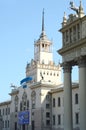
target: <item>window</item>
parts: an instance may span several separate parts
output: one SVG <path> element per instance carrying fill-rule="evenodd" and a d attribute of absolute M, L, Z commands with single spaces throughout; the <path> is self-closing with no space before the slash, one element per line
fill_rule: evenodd
<path fill-rule="evenodd" d="M 32 109 L 35 109 L 35 104 L 36 106 L 35 101 L 35 100 L 32 100 Z"/>
<path fill-rule="evenodd" d="M 50 104 L 46 104 L 46 108 L 50 108 Z"/>
<path fill-rule="evenodd" d="M 8 121 L 8 129 L 9 127 L 9 119 Z"/>
<path fill-rule="evenodd" d="M 36 92 L 34 91 L 32 91 L 31 95 L 32 105 L 32 109 L 35 109 L 36 103 Z"/>
<path fill-rule="evenodd" d="M 44 64 L 44 60 L 42 60 L 42 64 Z"/>
<path fill-rule="evenodd" d="M 46 125 L 49 126 L 50 124 L 50 120 L 46 120 Z"/>
<path fill-rule="evenodd" d="M 61 100 L 59 96 L 58 98 L 58 107 L 62 106 L 61 105 Z"/>
<path fill-rule="evenodd" d="M 61 115 L 58 115 L 58 125 L 61 125 Z"/>
<path fill-rule="evenodd" d="M 50 74 L 52 77 L 52 72 Z"/>
<path fill-rule="evenodd" d="M 76 26 L 74 26 L 73 29 L 73 40 L 76 41 Z"/>
<path fill-rule="evenodd" d="M 59 76 L 58 72 L 57 75 L 58 76 Z"/>
<path fill-rule="evenodd" d="M 6 116 L 7 114 L 7 107 L 6 109 Z"/>
<path fill-rule="evenodd" d="M 5 128 L 7 128 L 7 121 L 5 119 Z"/>
<path fill-rule="evenodd" d="M 29 100 L 27 100 L 27 109 L 29 109 Z"/>
<path fill-rule="evenodd" d="M 43 74 L 45 75 L 45 71 Z"/>
<path fill-rule="evenodd" d="M 20 103 L 20 111 L 27 110 L 29 109 L 29 100 L 27 100 L 27 94 L 24 90 L 24 92 L 22 96 L 22 101 Z"/>
<path fill-rule="evenodd" d="M 26 101 L 25 100 L 27 99 L 27 95 L 26 92 L 24 92 L 22 98 L 22 100 Z"/>
<path fill-rule="evenodd" d="M 16 94 L 15 98 L 14 103 L 15 101 L 15 112 L 18 112 L 18 96 Z"/>
<path fill-rule="evenodd" d="M 50 118 L 48 117 L 50 117 L 50 112 L 46 112 L 46 117 Z"/>
<path fill-rule="evenodd" d="M 18 107 L 15 107 L 15 112 L 18 112 Z"/>
<path fill-rule="evenodd" d="M 26 101 L 24 101 L 23 104 L 23 108 L 25 111 L 27 106 L 26 105 Z"/>
<path fill-rule="evenodd" d="M 20 102 L 20 111 L 22 111 L 22 102 Z"/>
<path fill-rule="evenodd" d="M 53 107 L 55 107 L 55 98 L 53 98 Z"/>
<path fill-rule="evenodd" d="M 44 44 L 42 44 L 43 49 L 44 48 Z"/>
<path fill-rule="evenodd" d="M 75 123 L 78 124 L 79 124 L 79 113 L 75 113 Z"/>
<path fill-rule="evenodd" d="M 34 116 L 34 112 L 32 112 L 33 117 Z"/>
<path fill-rule="evenodd" d="M 10 108 L 8 106 L 8 114 L 10 114 Z"/>
<path fill-rule="evenodd" d="M 80 26 L 81 25 L 77 24 L 77 29 L 78 35 L 78 39 L 80 39 Z"/>
<path fill-rule="evenodd" d="M 4 108 L 3 110 L 3 116 L 4 114 Z"/>
<path fill-rule="evenodd" d="M 4 120 L 3 122 L 3 129 L 4 127 Z"/>
<path fill-rule="evenodd" d="M 55 72 L 53 75 L 55 76 Z"/>
<path fill-rule="evenodd" d="M 53 115 L 53 125 L 55 125 L 55 115 Z"/>
<path fill-rule="evenodd" d="M 0 110 L 0 116 L 1 114 L 1 108 Z"/>
<path fill-rule="evenodd" d="M 65 33 L 63 33 L 63 43 L 65 46 Z"/>
<path fill-rule="evenodd" d="M 49 102 L 50 97 L 49 93 L 47 96 L 46 94 L 46 100 L 48 100 Z"/>
<path fill-rule="evenodd" d="M 78 94 L 76 92 L 75 97 L 75 104 L 78 104 Z"/>
<path fill-rule="evenodd" d="M 15 118 L 17 118 L 17 114 L 15 114 Z"/>

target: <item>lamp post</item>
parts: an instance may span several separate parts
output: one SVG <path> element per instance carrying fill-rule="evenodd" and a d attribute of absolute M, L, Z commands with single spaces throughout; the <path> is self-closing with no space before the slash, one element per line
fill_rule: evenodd
<path fill-rule="evenodd" d="M 2 115 L 0 115 L 0 130 L 2 130 L 3 126 L 3 122 Z"/>

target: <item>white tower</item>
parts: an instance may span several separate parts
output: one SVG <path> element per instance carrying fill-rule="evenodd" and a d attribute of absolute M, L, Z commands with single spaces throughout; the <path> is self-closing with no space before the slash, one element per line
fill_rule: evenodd
<path fill-rule="evenodd" d="M 34 49 L 34 59 L 35 61 L 39 61 L 39 63 L 48 64 L 53 61 L 52 46 L 52 42 L 49 40 L 48 39 L 45 33 L 44 28 L 44 11 L 43 9 L 42 20 L 42 31 L 40 36 L 38 40 L 36 42 L 35 40 Z"/>
<path fill-rule="evenodd" d="M 33 78 L 33 82 L 37 82 L 41 81 L 41 80 L 45 82 L 49 82 L 53 84 L 57 84 L 61 83 L 61 69 L 60 65 L 55 65 L 53 61 L 52 45 L 52 43 L 47 37 L 44 30 L 44 11 L 43 9 L 42 18 L 42 31 L 40 36 L 39 39 L 34 42 L 34 59 L 31 60 L 31 63 L 27 64 L 26 69 L 26 77 L 32 76 L 31 77 Z"/>

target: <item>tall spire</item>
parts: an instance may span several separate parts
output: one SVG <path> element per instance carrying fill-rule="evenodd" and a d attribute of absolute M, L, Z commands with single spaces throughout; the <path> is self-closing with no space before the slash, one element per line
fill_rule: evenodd
<path fill-rule="evenodd" d="M 45 32 L 44 23 L 44 9 L 43 7 L 42 18 L 42 31 L 38 40 L 48 40 L 48 39 Z"/>
<path fill-rule="evenodd" d="M 40 37 L 40 38 L 45 39 L 47 38 L 45 33 L 44 26 L 44 9 L 43 7 L 42 18 L 42 31 Z"/>
<path fill-rule="evenodd" d="M 44 9 L 43 7 L 42 18 L 42 33 L 44 30 Z"/>

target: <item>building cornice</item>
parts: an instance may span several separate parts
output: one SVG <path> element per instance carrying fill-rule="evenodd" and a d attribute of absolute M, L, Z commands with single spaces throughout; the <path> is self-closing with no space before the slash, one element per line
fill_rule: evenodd
<path fill-rule="evenodd" d="M 62 47 L 59 51 L 58 49 L 58 53 L 62 55 L 67 52 L 78 47 L 78 48 L 84 46 L 82 45 L 86 45 L 86 38 L 83 38 L 78 41 L 74 42 L 74 45 L 73 43 L 71 44 L 67 44 L 67 46 Z"/>
<path fill-rule="evenodd" d="M 59 93 L 64 91 L 64 86 L 62 87 L 57 86 L 60 88 L 50 89 L 52 90 L 48 93 L 54 94 L 52 93 Z M 75 89 L 79 88 L 79 84 L 77 83 L 72 83 L 72 90 Z M 62 85 L 61 84 L 61 86 L 62 86 Z"/>
<path fill-rule="evenodd" d="M 81 18 L 77 18 L 77 19 L 67 24 L 58 31 L 63 32 L 66 30 L 79 23 L 85 20 L 86 20 L 86 14 L 85 16 Z"/>
<path fill-rule="evenodd" d="M 50 82 L 41 81 L 34 83 L 29 87 L 32 89 L 38 88 L 41 87 L 39 88 L 51 89 L 57 87 L 55 86 L 57 85 Z"/>
<path fill-rule="evenodd" d="M 1 101 L 0 106 L 9 105 L 11 104 L 11 100 L 9 101 L 2 102 Z"/>
<path fill-rule="evenodd" d="M 19 92 L 19 90 L 13 89 L 11 93 L 8 94 L 12 96 L 18 94 Z"/>

